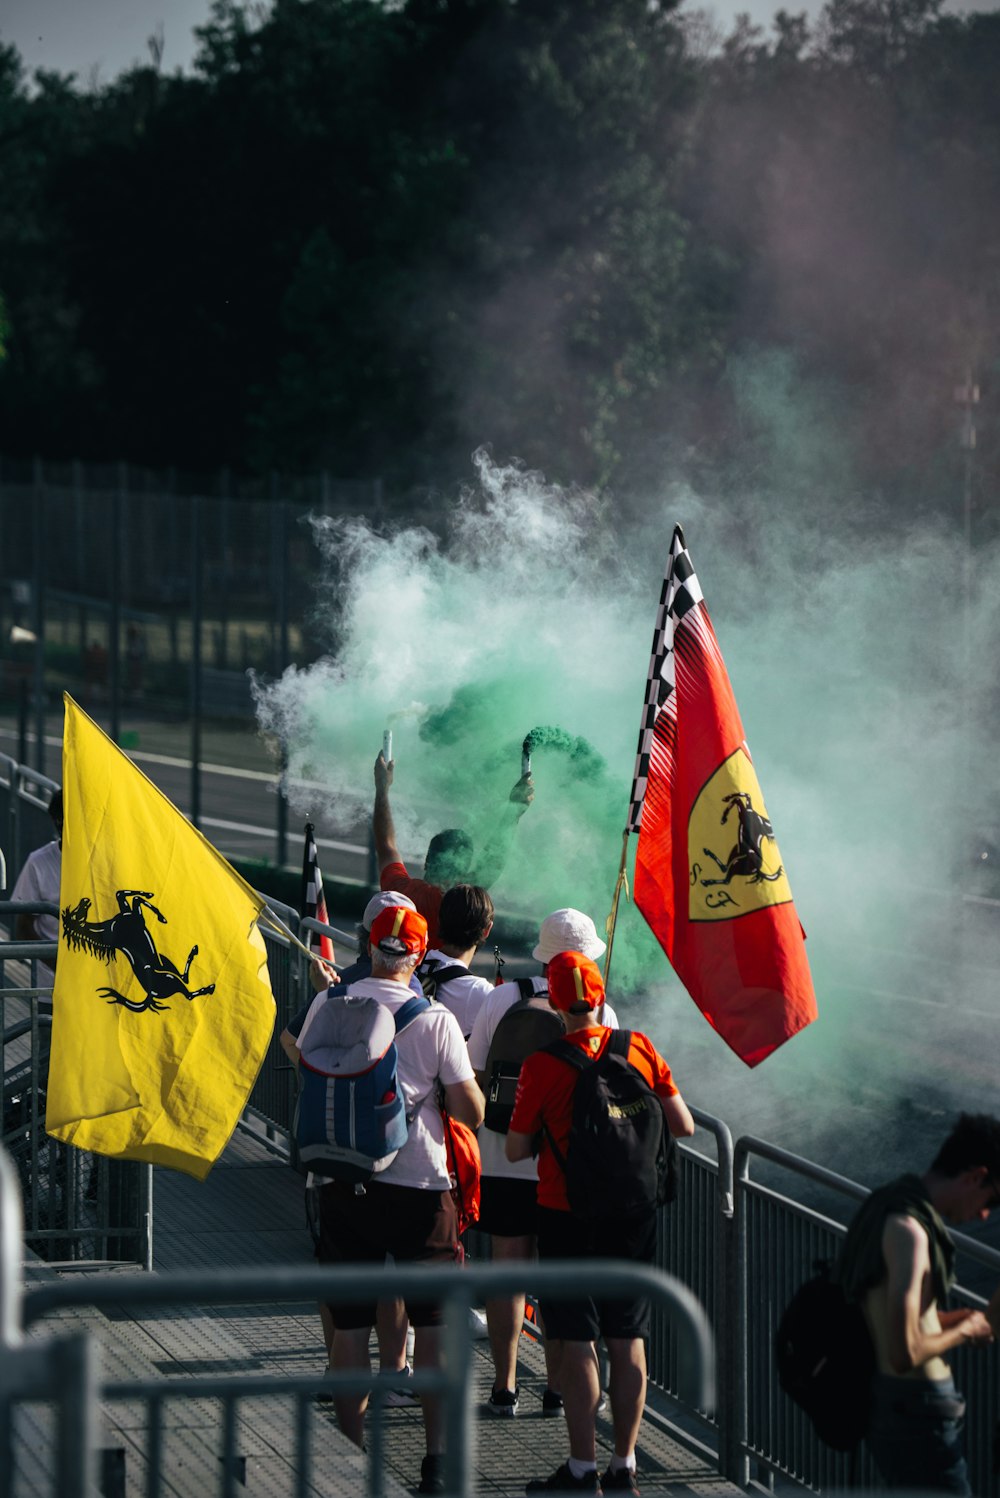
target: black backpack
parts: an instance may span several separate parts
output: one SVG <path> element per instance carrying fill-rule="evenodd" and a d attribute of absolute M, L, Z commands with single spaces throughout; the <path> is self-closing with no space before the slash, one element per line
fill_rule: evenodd
<path fill-rule="evenodd" d="M 642 1075 L 628 1061 L 631 1031 L 613 1030 L 601 1055 L 592 1060 L 578 1047 L 563 1039 L 546 1047 L 547 1053 L 572 1064 L 580 1073 L 574 1090 L 572 1119 L 565 1158 L 561 1154 L 547 1127 L 542 1128 L 565 1178 L 571 1213 L 586 1220 L 646 1213 L 675 1198 L 677 1185 L 677 1147 L 668 1129 L 660 1101 Z"/>
<path fill-rule="evenodd" d="M 847 1303 L 840 1285 L 831 1280 L 829 1263 L 796 1291 L 780 1319 L 775 1338 L 775 1355 L 780 1387 L 805 1411 L 821 1441 L 836 1451 L 851 1451 L 866 1434 L 869 1422 L 871 1381 L 876 1369 L 875 1351 L 860 1304 Z"/>
<path fill-rule="evenodd" d="M 469 969 L 461 964 L 447 964 L 431 958 L 425 958 L 416 970 L 416 975 L 426 997 L 432 1000 L 436 1000 L 439 987 L 459 976 L 468 975 Z"/>
<path fill-rule="evenodd" d="M 484 1067 L 486 1102 L 484 1123 L 487 1128 L 501 1134 L 508 1134 L 520 1071 L 526 1057 L 545 1047 L 565 1033 L 565 1025 L 561 1016 L 549 1006 L 547 987 L 536 990 L 532 978 L 517 979 L 520 997 L 501 1018 L 493 1035 Z"/>

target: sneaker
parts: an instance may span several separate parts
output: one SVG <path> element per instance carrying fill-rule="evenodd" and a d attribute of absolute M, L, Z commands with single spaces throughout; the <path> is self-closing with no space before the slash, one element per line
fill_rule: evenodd
<path fill-rule="evenodd" d="M 419 1398 L 406 1386 L 406 1381 L 412 1377 L 412 1370 L 408 1364 L 399 1370 L 381 1370 L 377 1376 L 380 1383 L 387 1383 L 391 1385 L 380 1401 L 385 1409 L 413 1407 L 419 1404 Z"/>
<path fill-rule="evenodd" d="M 596 1414 L 603 1414 L 607 1412 L 608 1408 L 608 1397 L 606 1391 L 602 1389 L 600 1392 L 598 1404 L 596 1408 Z"/>
<path fill-rule="evenodd" d="M 469 1334 L 472 1340 L 484 1340 L 489 1338 L 489 1332 L 486 1317 L 484 1312 L 472 1306 L 469 1311 Z"/>
<path fill-rule="evenodd" d="M 517 1413 L 519 1405 L 519 1386 L 512 1391 L 508 1389 L 498 1389 L 494 1386 L 486 1405 L 487 1410 L 494 1415 L 502 1417 L 514 1417 Z"/>
<path fill-rule="evenodd" d="M 569 1493 L 584 1492 L 600 1496 L 602 1491 L 596 1469 L 590 1470 L 582 1477 L 578 1478 L 573 1475 L 567 1462 L 558 1468 L 549 1478 L 531 1480 L 526 1485 L 525 1494 L 546 1492 L 559 1493 Z"/>
<path fill-rule="evenodd" d="M 615 1472 L 609 1467 L 601 1479 L 603 1492 L 621 1492 L 630 1493 L 637 1498 L 640 1492 L 637 1481 L 637 1475 L 634 1469 L 623 1468 Z"/>
<path fill-rule="evenodd" d="M 418 1493 L 431 1495 L 438 1494 L 443 1494 L 445 1490 L 444 1479 L 444 1456 L 440 1454 L 426 1454 L 422 1461 L 421 1468 L 421 1479 L 418 1489 Z"/>
<path fill-rule="evenodd" d="M 564 1413 L 564 1401 L 561 1394 L 546 1388 L 542 1397 L 542 1415 L 548 1417 L 555 1417 Z"/>

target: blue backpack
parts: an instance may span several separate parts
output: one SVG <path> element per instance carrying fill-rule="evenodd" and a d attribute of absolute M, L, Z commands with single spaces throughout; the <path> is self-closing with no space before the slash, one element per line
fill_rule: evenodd
<path fill-rule="evenodd" d="M 388 1007 L 369 995 L 329 994 L 308 1028 L 300 1049 L 299 1090 L 294 1127 L 301 1167 L 317 1174 L 361 1187 L 389 1165 L 408 1137 L 408 1120 L 403 1096 L 398 1084 L 395 1036 L 431 1004 L 426 998 L 412 997 L 393 1015 Z"/>

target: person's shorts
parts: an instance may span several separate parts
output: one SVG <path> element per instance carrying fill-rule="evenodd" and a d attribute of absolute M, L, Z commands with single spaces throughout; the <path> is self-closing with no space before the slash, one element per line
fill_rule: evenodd
<path fill-rule="evenodd" d="M 450 1191 L 425 1190 L 384 1183 L 369 1183 L 363 1195 L 356 1194 L 352 1185 L 333 1181 L 320 1187 L 320 1239 L 317 1257 L 322 1264 L 384 1264 L 387 1252 L 399 1263 L 456 1263 L 459 1251 L 455 1206 Z M 329 1303 L 329 1310 L 335 1327 L 342 1330 L 358 1329 L 375 1324 L 376 1301 Z M 414 1327 L 440 1325 L 442 1317 L 439 1303 L 406 1301 L 407 1316 Z"/>
<path fill-rule="evenodd" d="M 651 1213 L 638 1217 L 587 1222 L 568 1212 L 544 1207 L 538 1207 L 538 1251 L 541 1262 L 555 1260 L 624 1259 L 643 1264 L 654 1263 L 656 1240 L 656 1216 Z M 602 1298 L 599 1285 L 595 1285 L 590 1296 L 571 1299 L 540 1298 L 540 1309 L 547 1337 L 572 1341 L 591 1341 L 601 1336 L 624 1339 L 645 1338 L 649 1333 L 650 1305 L 648 1297 Z"/>
<path fill-rule="evenodd" d="M 876 1374 L 872 1381 L 870 1423 L 866 1438 L 875 1463 L 889 1487 L 954 1494 L 967 1498 L 971 1491 L 964 1453 L 965 1400 L 957 1391 L 952 1379 L 932 1380 Z"/>
<path fill-rule="evenodd" d="M 487 1176 L 483 1176 L 481 1182 L 481 1198 L 478 1228 L 493 1235 L 509 1237 L 534 1236 L 537 1231 L 537 1182 L 532 1180 Z"/>

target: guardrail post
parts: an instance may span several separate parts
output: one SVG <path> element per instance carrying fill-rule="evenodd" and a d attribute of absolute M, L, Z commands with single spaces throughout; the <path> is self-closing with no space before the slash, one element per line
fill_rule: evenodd
<path fill-rule="evenodd" d="M 90 1498 L 94 1491 L 97 1369 L 97 1346 L 86 1333 L 27 1343 L 23 1331 L 23 1286 L 21 1270 L 23 1215 L 16 1173 L 6 1152 L 0 1147 L 0 1472 L 6 1480 L 13 1472 L 13 1405 L 18 1399 L 50 1400 L 57 1405 L 57 1444 L 54 1491 L 62 1498 Z"/>
<path fill-rule="evenodd" d="M 719 1242 L 717 1298 L 719 1317 L 716 1332 L 718 1340 L 717 1420 L 719 1432 L 719 1462 L 721 1475 L 741 1487 L 746 1487 L 749 1480 L 749 1464 L 745 1453 L 746 1431 L 746 1305 L 743 1290 L 743 1266 L 740 1255 L 742 1228 L 739 1183 L 735 1183 L 735 1198 L 728 1213 L 722 1215 L 719 1226 Z"/>

